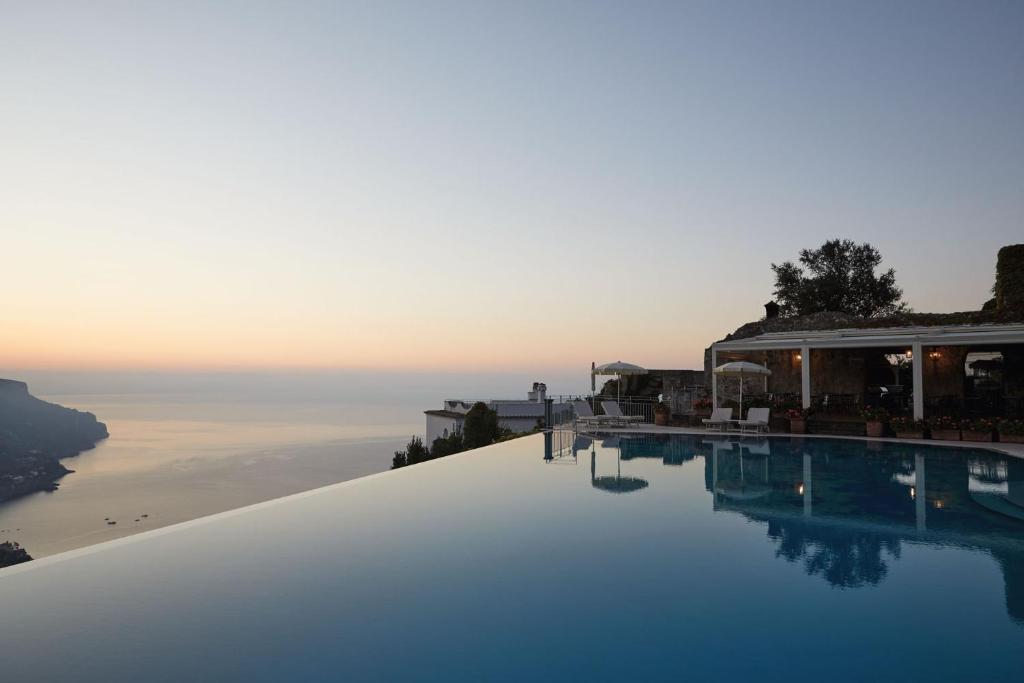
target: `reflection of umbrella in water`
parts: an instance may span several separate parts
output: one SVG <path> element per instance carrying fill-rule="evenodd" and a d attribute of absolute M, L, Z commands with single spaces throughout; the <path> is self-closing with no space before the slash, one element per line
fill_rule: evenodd
<path fill-rule="evenodd" d="M 740 444 L 739 459 L 740 479 L 738 485 L 734 483 L 721 485 L 716 485 L 716 493 L 730 499 L 739 501 L 759 499 L 771 493 L 774 489 L 765 485 L 751 485 L 746 483 L 745 476 L 744 449 L 754 456 L 768 456 L 767 439 L 764 444 L 759 445 L 747 444 Z M 764 476 L 766 483 L 769 477 L 768 466 L 768 457 L 764 461 Z M 716 460 L 718 455 L 717 448 L 715 452 Z"/>
<path fill-rule="evenodd" d="M 648 481 L 641 478 L 621 475 L 621 462 L 620 453 L 617 449 L 617 472 L 615 476 L 596 476 L 596 451 L 592 449 L 591 470 L 591 481 L 593 487 L 612 493 L 627 493 L 640 490 L 648 486 Z M 611 439 L 606 439 L 602 445 L 607 447 Z"/>

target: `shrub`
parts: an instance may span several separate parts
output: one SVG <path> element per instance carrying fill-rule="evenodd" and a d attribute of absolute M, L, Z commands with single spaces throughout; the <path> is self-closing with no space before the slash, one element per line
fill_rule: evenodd
<path fill-rule="evenodd" d="M 889 419 L 889 415 L 888 411 L 880 407 L 866 407 L 862 409 L 861 414 L 864 419 L 869 422 L 887 422 Z"/>
<path fill-rule="evenodd" d="M 1010 420 L 1003 420 L 999 421 L 997 426 L 1000 434 L 1017 435 L 1024 435 L 1024 420 L 1018 419 L 1012 419 Z"/>
<path fill-rule="evenodd" d="M 461 452 L 464 448 L 462 434 L 459 432 L 455 432 L 446 437 L 439 437 L 434 440 L 430 448 L 431 458 L 437 458 Z"/>
<path fill-rule="evenodd" d="M 993 419 L 989 418 L 978 418 L 974 419 L 966 419 L 961 422 L 961 428 L 967 431 L 990 433 L 995 429 L 995 423 Z"/>
<path fill-rule="evenodd" d="M 692 406 L 695 411 L 708 411 L 712 410 L 713 406 L 713 401 L 709 398 L 703 398 L 692 401 Z"/>
<path fill-rule="evenodd" d="M 893 430 L 897 432 L 921 432 L 926 428 L 926 421 L 903 416 L 891 418 L 890 423 Z"/>
<path fill-rule="evenodd" d="M 959 430 L 961 427 L 961 422 L 958 420 L 949 416 L 936 416 L 927 419 L 927 425 L 932 430 Z"/>

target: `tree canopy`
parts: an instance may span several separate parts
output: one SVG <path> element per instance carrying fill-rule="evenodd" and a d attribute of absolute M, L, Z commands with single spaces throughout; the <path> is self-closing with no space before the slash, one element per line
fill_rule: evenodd
<path fill-rule="evenodd" d="M 879 317 L 907 311 L 907 306 L 902 300 L 902 290 L 897 285 L 893 268 L 876 275 L 875 271 L 883 259 L 878 250 L 868 243 L 858 244 L 851 240 L 827 240 L 820 248 L 800 250 L 799 265 L 791 261 L 771 265 L 775 278 L 774 295 L 783 315 L 805 315 L 821 312 L 838 312 L 864 317 Z"/>
<path fill-rule="evenodd" d="M 463 429 L 463 444 L 465 449 L 472 449 L 492 444 L 504 435 L 505 431 L 499 426 L 497 413 L 482 402 L 476 402 L 467 413 Z"/>
<path fill-rule="evenodd" d="M 476 402 L 466 414 L 462 431 L 453 433 L 445 437 L 436 438 L 429 449 L 424 445 L 421 438 L 415 435 L 411 438 L 404 451 L 394 451 L 392 470 L 471 449 L 489 445 L 510 434 L 509 430 L 502 428 L 499 424 L 497 413 L 482 402 Z"/>

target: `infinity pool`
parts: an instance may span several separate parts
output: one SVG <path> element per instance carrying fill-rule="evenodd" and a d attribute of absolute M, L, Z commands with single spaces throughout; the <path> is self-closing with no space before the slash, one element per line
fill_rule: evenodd
<path fill-rule="evenodd" d="M 1022 681 L 1024 669 L 1024 462 L 991 451 L 784 437 L 739 442 L 700 436 L 581 436 L 559 433 L 535 436 L 326 488 L 0 571 L 0 667 L 4 680 L 149 681 L 248 680 L 635 680 Z"/>

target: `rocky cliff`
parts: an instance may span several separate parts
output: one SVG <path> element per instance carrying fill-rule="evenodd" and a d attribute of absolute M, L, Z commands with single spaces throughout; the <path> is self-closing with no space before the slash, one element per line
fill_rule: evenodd
<path fill-rule="evenodd" d="M 106 426 L 90 413 L 67 408 L 41 400 L 31 395 L 26 383 L 0 378 L 0 501 L 41 490 L 55 490 L 59 478 L 70 472 L 59 460 L 92 448 L 100 440 L 108 436 Z"/>

